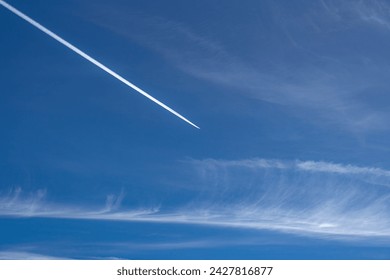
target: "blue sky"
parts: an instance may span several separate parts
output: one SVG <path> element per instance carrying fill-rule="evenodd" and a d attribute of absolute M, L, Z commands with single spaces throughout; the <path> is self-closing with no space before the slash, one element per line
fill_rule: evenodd
<path fill-rule="evenodd" d="M 304 1 L 143 1 L 43 1 L 9 0 L 12 5 L 180 113 L 202 128 L 197 130 L 109 75 L 4 8 L 0 6 L 0 156 L 0 258 L 152 259 L 390 259 L 390 232 L 389 91 L 390 5 L 385 1 L 348 1 L 326 0 Z"/>

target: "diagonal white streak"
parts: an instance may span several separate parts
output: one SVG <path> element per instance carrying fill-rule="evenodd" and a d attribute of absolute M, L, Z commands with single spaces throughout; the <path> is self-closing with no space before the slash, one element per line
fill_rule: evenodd
<path fill-rule="evenodd" d="M 0 4 L 13 13 L 23 19 L 37 28 L 46 34 L 59 42 L 84 58 L 120 81 L 138 92 L 159 105 L 173 114 L 186 122 L 196 128 L 200 129 L 199 127 L 171 108 L 150 95 L 146 92 L 124 78 L 98 61 L 93 58 L 73 45 L 56 34 L 15 8 L 4 1 L 0 0 Z"/>

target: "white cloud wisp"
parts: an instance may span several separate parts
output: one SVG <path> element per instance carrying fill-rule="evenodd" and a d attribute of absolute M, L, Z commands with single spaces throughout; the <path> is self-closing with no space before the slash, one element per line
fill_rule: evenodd
<path fill-rule="evenodd" d="M 296 113 L 296 107 L 305 111 L 300 117 L 318 125 L 329 125 L 342 128 L 357 134 L 370 132 L 387 130 L 388 111 L 378 107 L 375 101 L 371 102 L 366 101 L 373 93 L 382 96 L 381 89 L 387 87 L 387 77 L 384 73 L 388 73 L 387 57 L 381 56 L 378 60 L 371 48 L 361 47 L 358 51 L 341 38 L 350 37 L 348 28 L 363 29 L 372 25 L 378 33 L 373 32 L 371 36 L 380 42 L 377 46 L 387 46 L 387 42 L 376 30 L 377 26 L 389 26 L 388 16 L 384 17 L 389 7 L 380 1 L 332 1 L 318 0 L 309 2 L 306 8 L 298 9 L 294 13 L 280 4 L 272 2 L 271 7 L 260 2 L 252 6 L 262 10 L 267 8 L 267 16 L 258 23 L 256 18 L 242 19 L 242 27 L 230 26 L 231 22 L 226 22 L 221 19 L 203 18 L 204 22 L 211 21 L 205 26 L 214 26 L 214 20 L 220 28 L 212 27 L 204 28 L 201 24 L 130 11 L 104 4 L 90 14 L 89 19 L 96 24 L 105 28 L 157 53 L 169 63 L 194 78 L 212 83 L 225 91 L 282 106 Z M 333 32 L 337 35 L 337 45 L 345 46 L 347 54 L 339 55 L 332 50 L 335 38 Z M 241 28 L 233 41 L 223 32 L 231 28 Z M 262 21 L 267 21 L 270 27 L 262 29 Z M 275 44 L 276 52 L 268 50 L 270 44 Z M 221 7 L 221 12 L 232 12 L 227 7 Z M 236 41 L 248 42 L 240 44 L 240 48 L 236 48 Z M 362 37 L 358 36 L 355 44 L 359 44 Z M 315 116 L 308 120 L 307 115 Z M 250 42 L 256 42 L 256 48 Z M 387 54 L 385 49 L 380 50 Z M 254 20 L 258 25 L 253 25 Z"/>
<path fill-rule="evenodd" d="M 123 198 L 123 193 L 117 197 L 108 196 L 106 206 L 99 210 L 93 210 L 71 205 L 56 205 L 44 201 L 44 192 L 38 192 L 29 196 L 23 195 L 20 189 L 0 198 L 0 216 L 27 217 L 36 217 L 117 221 L 195 224 L 206 226 L 217 226 L 265 230 L 330 239 L 345 239 L 368 238 L 374 241 L 390 239 L 390 171 L 384 169 L 310 161 L 292 161 L 257 159 L 230 161 L 207 159 L 187 162 L 194 169 L 196 174 L 191 183 L 196 189 L 196 195 L 184 205 L 178 205 L 164 209 L 164 204 L 158 208 L 123 210 L 120 204 Z"/>

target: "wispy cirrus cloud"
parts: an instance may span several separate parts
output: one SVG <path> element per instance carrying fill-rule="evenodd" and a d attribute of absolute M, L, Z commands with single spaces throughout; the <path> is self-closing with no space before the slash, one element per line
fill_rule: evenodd
<path fill-rule="evenodd" d="M 221 212 L 233 209 L 234 215 L 237 220 L 243 219 L 250 224 L 267 224 L 271 227 L 294 232 L 326 234 L 334 235 L 389 236 L 390 224 L 389 206 L 390 196 L 390 174 L 388 170 L 376 168 L 337 164 L 328 162 L 255 159 L 229 161 L 223 160 L 206 159 L 192 162 L 196 168 L 201 179 L 198 184 L 204 186 L 198 203 L 205 201 L 205 197 L 213 197 L 207 206 L 209 210 L 218 208 Z"/>
<path fill-rule="evenodd" d="M 389 14 L 390 10 L 390 6 L 388 2 L 381 0 L 365 1 L 367 0 L 357 1 L 351 1 L 329 0 L 321 0 L 320 2 L 327 12 L 337 20 L 349 21 L 348 26 L 364 23 L 370 24 L 374 26 L 382 28 L 383 27 L 387 29 L 390 28 L 390 18 Z"/>
<path fill-rule="evenodd" d="M 40 190 L 33 192 L 28 192 L 24 193 L 22 189 L 18 187 L 12 190 L 0 198 L 0 216 L 27 217 L 65 218 L 76 219 L 90 219 L 113 220 L 130 220 L 133 218 L 158 212 L 158 208 L 148 209 L 141 209 L 133 211 L 118 211 L 124 196 L 123 191 L 118 195 L 111 194 L 106 196 L 106 201 L 104 206 L 96 209 L 92 209 L 84 206 L 53 203 L 48 202 L 46 198 L 46 191 Z"/>
<path fill-rule="evenodd" d="M 191 248 L 207 248 L 216 247 L 228 244 L 228 241 L 222 242 L 219 240 L 190 240 L 188 241 L 183 241 L 161 242 L 157 242 L 145 243 L 139 242 L 135 243 L 129 242 L 117 243 L 99 244 L 99 246 L 106 246 L 110 248 L 117 248 L 123 250 L 125 249 L 130 250 L 177 250 Z"/>
<path fill-rule="evenodd" d="M 4 251 L 0 251 L 0 260 L 49 260 L 66 259 L 64 258 L 55 257 L 53 256 L 40 254 L 27 251 L 11 250 L 6 250 Z"/>
<path fill-rule="evenodd" d="M 23 197 L 20 190 L 1 199 L 0 215 L 5 216 L 103 220 L 108 221 L 196 224 L 206 226 L 230 227 L 277 231 L 292 234 L 314 236 L 328 239 L 381 238 L 388 240 L 390 236 L 390 171 L 378 168 L 337 164 L 328 162 L 251 159 L 230 161 L 226 160 L 205 159 L 187 161 L 186 166 L 194 170 L 194 178 L 189 178 L 187 182 L 195 187 L 190 191 L 196 195 L 184 205 L 171 205 L 167 207 L 138 209 L 125 210 L 120 205 L 123 195 L 108 197 L 106 206 L 99 210 L 71 205 L 58 205 L 47 203 L 38 193 Z"/>
<path fill-rule="evenodd" d="M 358 22 L 387 24 L 383 8 L 388 6 L 381 1 L 360 1 L 348 4 L 338 1 L 319 0 L 309 4 L 307 10 L 287 11 L 279 7 L 277 3 L 262 6 L 262 9 L 269 9 L 269 18 L 261 19 L 268 22 L 270 30 L 262 30 L 261 24 L 247 27 L 258 31 L 250 34 L 251 37 L 261 37 L 256 42 L 269 40 L 279 52 L 270 51 L 265 43 L 259 43 L 257 50 L 251 46 L 241 45 L 246 54 L 231 51 L 233 42 L 226 39 L 215 30 L 216 36 L 210 37 L 210 29 L 206 32 L 196 31 L 190 25 L 162 17 L 133 12 L 129 14 L 124 11 L 105 9 L 103 14 L 96 9 L 97 16 L 90 15 L 90 20 L 159 54 L 180 70 L 192 76 L 221 86 L 242 95 L 259 100 L 299 109 L 312 116 L 311 120 L 321 124 L 325 123 L 344 128 L 358 133 L 387 129 L 386 121 L 389 116 L 386 110 L 378 109 L 376 105 L 369 104 L 361 97 L 372 91 L 376 92 L 387 83 L 386 76 L 382 74 L 389 67 L 385 63 L 371 60 L 371 49 L 362 49 L 361 53 L 335 54 L 332 50 L 334 38 L 329 36 L 330 32 L 339 32 L 338 45 L 344 45 L 342 33 L 352 25 L 356 27 Z M 248 32 L 243 31 L 236 39 L 245 42 Z M 248 62 L 248 56 L 252 58 L 252 62 Z"/>
<path fill-rule="evenodd" d="M 372 167 L 362 167 L 351 165 L 345 165 L 336 163 L 320 161 L 303 161 L 297 160 L 293 161 L 269 159 L 253 158 L 254 159 L 236 160 L 217 160 L 213 159 L 197 160 L 190 161 L 195 164 L 202 164 L 211 166 L 230 167 L 239 167 L 257 169 L 290 169 L 311 171 L 315 172 L 336 173 L 345 174 L 368 175 L 390 177 L 390 171 L 384 169 Z"/>

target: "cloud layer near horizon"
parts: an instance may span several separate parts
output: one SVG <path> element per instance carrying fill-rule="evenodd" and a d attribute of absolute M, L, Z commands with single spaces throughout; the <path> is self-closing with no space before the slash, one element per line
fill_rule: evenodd
<path fill-rule="evenodd" d="M 111 221 L 136 221 L 166 223 L 183 223 L 213 226 L 220 226 L 269 230 L 302 235 L 317 236 L 323 238 L 333 238 L 382 237 L 386 239 L 390 237 L 390 171 L 378 168 L 356 166 L 314 161 L 294 161 L 259 159 L 251 159 L 230 161 L 224 160 L 207 159 L 203 160 L 190 160 L 183 163 L 186 167 L 191 169 L 195 175 L 188 179 L 188 189 L 197 195 L 184 204 L 167 207 L 163 204 L 158 207 L 141 209 L 125 209 L 120 203 L 125 199 L 123 193 L 117 196 L 109 195 L 105 205 L 99 209 L 92 207 L 84 207 L 51 203 L 45 200 L 45 192 L 40 191 L 24 195 L 21 189 L 16 189 L 7 194 L 3 194 L 0 200 L 0 216 L 106 220 Z"/>

